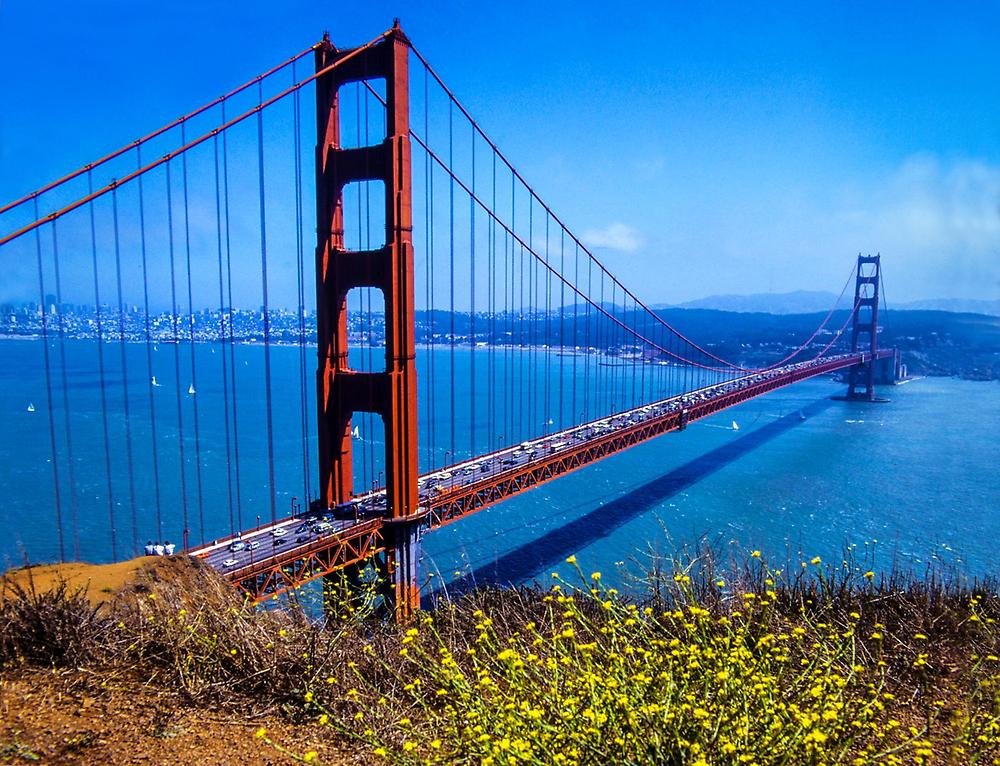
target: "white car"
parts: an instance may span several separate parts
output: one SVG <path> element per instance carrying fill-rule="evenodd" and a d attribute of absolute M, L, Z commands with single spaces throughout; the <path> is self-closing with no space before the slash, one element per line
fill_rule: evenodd
<path fill-rule="evenodd" d="M 233 567 L 237 565 L 237 559 L 230 558 L 223 561 L 222 564 L 223 567 L 229 568 Z"/>
<path fill-rule="evenodd" d="M 243 541 L 237 540 L 230 545 L 230 550 L 234 552 L 238 552 L 243 550 L 248 546 Z"/>

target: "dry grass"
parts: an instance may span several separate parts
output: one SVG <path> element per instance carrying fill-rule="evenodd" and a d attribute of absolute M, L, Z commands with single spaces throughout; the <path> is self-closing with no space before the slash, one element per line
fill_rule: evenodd
<path fill-rule="evenodd" d="M 337 608 L 322 625 L 295 610 L 253 610 L 216 575 L 183 558 L 138 571 L 112 601 L 94 606 L 81 590 L 59 584 L 45 592 L 19 588 L 0 603 L 0 666 L 8 676 L 32 667 L 85 669 L 104 685 L 168 688 L 185 705 L 249 721 L 281 719 L 294 726 L 321 723 L 328 733 L 327 747 L 346 746 L 364 763 L 376 753 L 392 762 L 539 763 L 602 763 L 609 759 L 640 763 L 995 763 L 1000 759 L 1000 597 L 995 583 L 893 573 L 876 578 L 850 550 L 841 565 L 797 560 L 778 571 L 753 554 L 720 570 L 717 559 L 705 553 L 679 562 L 658 562 L 627 597 L 603 586 L 600 577 L 581 571 L 573 582 L 556 580 L 552 588 L 480 589 L 440 605 L 410 626 L 397 627 L 371 618 L 367 599 L 334 599 Z M 290 756 L 328 752 L 304 736 Z M 259 740 L 270 741 L 270 724 L 259 731 Z"/>
<path fill-rule="evenodd" d="M 10 570 L 0 578 L 0 601 L 20 591 L 48 591 L 64 585 L 70 592 L 80 590 L 93 605 L 113 600 L 117 591 L 133 581 L 139 572 L 163 565 L 167 560 L 162 558 L 142 557 L 112 564 L 95 565 L 82 562 L 28 566 Z"/>

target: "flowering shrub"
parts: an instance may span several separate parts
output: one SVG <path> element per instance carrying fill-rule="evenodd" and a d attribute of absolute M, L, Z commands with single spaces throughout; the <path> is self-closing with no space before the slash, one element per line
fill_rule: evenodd
<path fill-rule="evenodd" d="M 1000 667 L 995 656 L 972 656 L 963 706 L 948 689 L 938 660 L 931 661 L 926 633 L 895 624 L 891 633 L 869 607 L 883 594 L 869 569 L 848 587 L 815 557 L 790 581 L 753 553 L 740 580 L 746 588 L 730 592 L 716 573 L 677 567 L 654 600 L 637 603 L 602 585 L 601 573 L 585 574 L 570 557 L 578 576 L 572 583 L 557 576 L 549 591 L 486 591 L 420 616 L 392 645 L 368 650 L 339 688 L 325 695 L 344 712 L 335 717 L 315 696 L 309 699 L 325 722 L 362 741 L 384 760 L 400 763 L 558 764 L 609 763 L 759 764 L 910 763 L 993 761 L 1000 755 Z M 992 619 L 980 617 L 979 597 L 969 595 L 957 624 L 987 643 L 996 640 Z"/>
<path fill-rule="evenodd" d="M 505 764 L 861 764 L 1000 763 L 1000 589 L 995 582 L 972 583 L 931 572 L 918 579 L 896 572 L 877 576 L 868 554 L 851 548 L 840 563 L 802 556 L 777 570 L 757 550 L 721 572 L 710 555 L 652 564 L 647 580 L 619 594 L 599 572 L 586 573 L 570 556 L 571 575 L 544 588 L 477 589 L 397 627 L 378 616 L 380 584 L 375 568 L 326 581 L 327 619 L 312 621 L 299 609 L 254 609 L 212 571 L 178 560 L 138 581 L 112 604 L 96 610 L 77 592 L 0 591 L 0 667 L 80 665 L 89 677 L 117 685 L 125 679 L 174 689 L 195 705 L 245 714 L 253 722 L 264 713 L 316 724 L 329 740 L 315 739 L 297 755 L 255 723 L 253 737 L 305 763 L 320 763 L 326 753 L 350 745 L 361 762 Z"/>

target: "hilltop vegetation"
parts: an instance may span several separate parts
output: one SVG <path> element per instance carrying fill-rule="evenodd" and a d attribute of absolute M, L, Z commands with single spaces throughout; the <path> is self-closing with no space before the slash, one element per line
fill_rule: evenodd
<path fill-rule="evenodd" d="M 215 574 L 180 559 L 141 573 L 110 602 L 97 607 L 71 590 L 8 590 L 0 610 L 0 679 L 7 689 L 44 688 L 54 678 L 70 684 L 115 718 L 104 725 L 135 732 L 136 700 L 155 689 L 164 707 L 155 730 L 141 727 L 137 753 L 175 735 L 179 743 L 228 721 L 228 737 L 215 741 L 202 735 L 200 757 L 224 762 L 237 752 L 241 762 L 537 763 L 762 764 L 879 763 L 995 763 L 1000 756 L 1000 643 L 996 623 L 1000 602 L 994 583 L 966 585 L 930 577 L 877 576 L 850 552 L 843 562 L 798 561 L 777 571 L 754 553 L 724 573 L 707 557 L 657 567 L 629 596 L 603 586 L 603 575 L 580 570 L 572 583 L 556 578 L 548 588 L 478 589 L 398 627 L 371 618 L 364 599 L 341 599 L 324 626 L 311 622 L 299 611 L 248 609 Z M 44 754 L 56 762 L 102 763 L 116 757 L 111 734 L 52 742 L 35 710 L 23 710 L 6 694 L 0 749 L 10 760 Z M 134 701 L 117 713 L 116 696 Z"/>
<path fill-rule="evenodd" d="M 926 310 L 885 311 L 880 315 L 881 333 L 878 341 L 882 346 L 899 348 L 911 375 L 934 375 L 953 376 L 976 380 L 1000 380 L 1000 317 Z M 724 358 L 738 358 L 749 364 L 768 363 L 784 348 L 794 348 L 812 333 L 826 313 L 790 314 L 736 313 L 704 309 L 666 309 L 656 312 L 689 337 L 712 339 L 705 345 Z M 826 326 L 835 333 L 847 319 L 847 311 L 837 311 Z M 831 339 L 829 334 L 819 338 L 820 342 Z"/>

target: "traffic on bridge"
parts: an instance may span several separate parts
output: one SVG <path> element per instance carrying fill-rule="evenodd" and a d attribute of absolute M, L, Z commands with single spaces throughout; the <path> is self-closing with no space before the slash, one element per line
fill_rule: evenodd
<path fill-rule="evenodd" d="M 417 484 L 424 529 L 432 529 L 505 500 L 512 495 L 668 431 L 682 430 L 687 424 L 754 397 L 799 380 L 870 362 L 869 354 L 838 354 L 756 372 L 565 429 L 422 475 Z M 381 527 L 387 512 L 386 491 L 379 488 L 332 509 L 314 509 L 190 551 L 242 588 L 252 600 L 261 600 L 362 560 L 381 550 Z M 892 350 L 877 351 L 875 359 L 892 359 Z"/>

